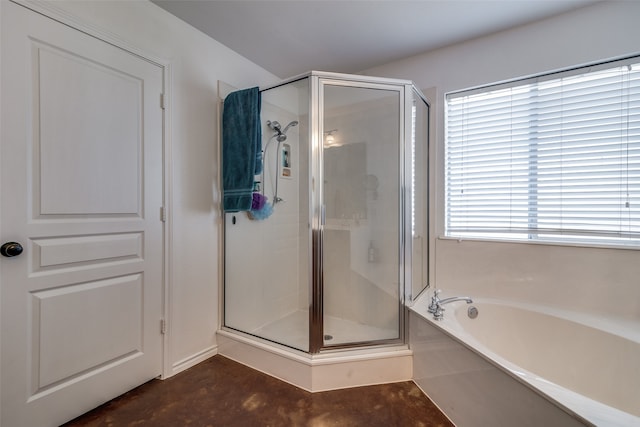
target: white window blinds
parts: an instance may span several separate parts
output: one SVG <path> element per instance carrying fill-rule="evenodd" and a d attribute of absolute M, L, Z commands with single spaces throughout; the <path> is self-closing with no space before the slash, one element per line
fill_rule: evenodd
<path fill-rule="evenodd" d="M 635 60 L 544 76 L 508 84 L 447 95 L 445 179 L 445 219 L 446 235 L 454 237 L 479 237 L 565 241 L 590 241 L 620 244 L 640 245 L 640 58 Z"/>

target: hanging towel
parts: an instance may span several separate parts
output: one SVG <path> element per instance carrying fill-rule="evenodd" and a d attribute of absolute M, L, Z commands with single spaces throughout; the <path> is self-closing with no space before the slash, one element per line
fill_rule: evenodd
<path fill-rule="evenodd" d="M 247 211 L 251 210 L 254 176 L 262 172 L 261 134 L 260 111 L 261 98 L 258 87 L 248 89 L 232 92 L 226 97 L 224 102 L 222 126 L 223 130 L 222 164 L 223 184 L 223 209 L 227 212 Z"/>

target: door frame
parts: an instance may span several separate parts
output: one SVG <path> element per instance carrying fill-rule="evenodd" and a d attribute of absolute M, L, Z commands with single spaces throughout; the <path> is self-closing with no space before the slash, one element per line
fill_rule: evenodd
<path fill-rule="evenodd" d="M 57 6 L 54 2 L 48 2 L 33 0 L 9 0 L 14 3 L 93 37 L 137 56 L 157 66 L 162 69 L 163 102 L 162 135 L 163 175 L 162 179 L 163 209 L 162 215 L 163 243 L 162 275 L 163 281 L 161 310 L 164 321 L 162 339 L 162 370 L 161 379 L 166 379 L 174 374 L 172 365 L 171 350 L 172 300 L 173 266 L 172 246 L 173 236 L 172 213 L 173 209 L 172 188 L 171 139 L 171 62 L 151 54 L 136 46 L 107 29 L 89 23 Z"/>

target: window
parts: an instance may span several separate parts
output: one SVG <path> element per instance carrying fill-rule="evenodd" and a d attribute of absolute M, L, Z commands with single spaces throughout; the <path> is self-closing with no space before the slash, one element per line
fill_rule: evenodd
<path fill-rule="evenodd" d="M 582 242 L 640 246 L 640 58 L 636 58 L 482 88 L 446 94 L 445 235 L 453 237 L 489 238 L 567 242 Z"/>

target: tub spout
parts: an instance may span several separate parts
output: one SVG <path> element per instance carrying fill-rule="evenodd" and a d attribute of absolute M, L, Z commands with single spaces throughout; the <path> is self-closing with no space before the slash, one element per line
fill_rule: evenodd
<path fill-rule="evenodd" d="M 434 312 L 433 312 L 435 320 L 442 320 L 443 318 L 445 309 L 442 307 L 443 305 L 458 301 L 465 301 L 468 305 L 474 301 L 468 297 L 451 297 L 436 301 L 436 308 Z"/>
<path fill-rule="evenodd" d="M 466 301 L 467 304 L 473 303 L 472 299 L 468 297 L 449 297 L 451 298 L 446 298 L 438 301 L 438 305 L 442 305 L 457 301 Z"/>

